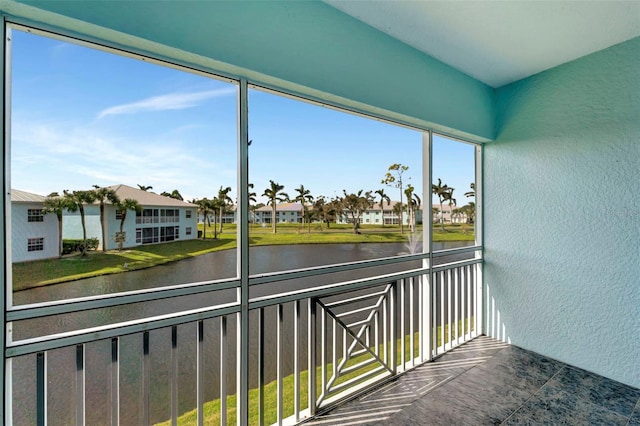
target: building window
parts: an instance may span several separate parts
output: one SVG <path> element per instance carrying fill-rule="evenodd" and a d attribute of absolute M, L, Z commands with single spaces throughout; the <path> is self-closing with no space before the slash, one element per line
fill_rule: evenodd
<path fill-rule="evenodd" d="M 115 215 L 116 220 L 122 220 L 122 218 L 124 211 L 120 209 L 117 209 Z"/>
<path fill-rule="evenodd" d="M 186 210 L 186 218 L 189 219 L 192 217 L 192 210 Z"/>
<path fill-rule="evenodd" d="M 192 233 L 192 227 L 186 227 L 185 230 L 185 234 L 187 235 L 191 235 Z"/>
<path fill-rule="evenodd" d="M 43 211 L 42 209 L 28 209 L 28 222 L 43 222 L 44 218 Z"/>
<path fill-rule="evenodd" d="M 37 251 L 43 251 L 44 249 L 44 238 L 42 237 L 40 238 L 29 238 L 28 241 L 28 252 Z"/>

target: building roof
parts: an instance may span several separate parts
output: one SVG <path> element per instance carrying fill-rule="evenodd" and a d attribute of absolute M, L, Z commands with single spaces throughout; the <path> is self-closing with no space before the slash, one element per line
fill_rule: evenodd
<path fill-rule="evenodd" d="M 140 205 L 145 206 L 193 207 L 197 207 L 196 205 L 189 203 L 180 200 L 135 188 L 121 184 L 119 185 L 109 186 L 108 188 L 113 189 L 121 200 L 128 198 L 136 200 Z"/>
<path fill-rule="evenodd" d="M 11 202 L 28 202 L 41 203 L 45 201 L 46 197 L 44 196 L 15 189 L 11 189 Z"/>
<path fill-rule="evenodd" d="M 293 203 L 292 201 L 288 203 L 282 203 L 276 205 L 276 211 L 281 212 L 279 211 L 283 211 L 300 212 L 302 209 L 302 204 L 297 202 Z M 271 212 L 272 210 L 272 205 L 266 205 L 262 207 L 255 210 L 258 212 L 264 212 L 262 211 Z"/>

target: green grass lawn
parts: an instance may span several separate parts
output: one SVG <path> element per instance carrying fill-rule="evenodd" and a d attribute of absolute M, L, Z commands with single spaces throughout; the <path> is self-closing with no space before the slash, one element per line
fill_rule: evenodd
<path fill-rule="evenodd" d="M 181 241 L 141 246 L 121 251 L 97 252 L 90 252 L 84 257 L 76 255 L 61 258 L 17 263 L 13 263 L 13 287 L 14 291 L 86 278 L 147 268 L 216 251 L 235 248 L 237 244 L 236 225 L 224 225 L 223 233 L 213 240 L 213 230 L 207 227 L 207 239 Z M 362 225 L 359 234 L 353 234 L 351 225 L 342 225 L 332 224 L 330 229 L 312 223 L 311 232 L 297 224 L 279 224 L 277 233 L 273 234 L 270 227 L 250 226 L 250 245 L 257 246 L 299 244 L 356 243 L 405 243 L 409 236 L 408 228 L 401 235 L 398 226 L 384 226 Z M 474 241 L 473 227 L 469 225 L 448 225 L 443 232 L 440 226 L 433 226 L 433 241 Z"/>

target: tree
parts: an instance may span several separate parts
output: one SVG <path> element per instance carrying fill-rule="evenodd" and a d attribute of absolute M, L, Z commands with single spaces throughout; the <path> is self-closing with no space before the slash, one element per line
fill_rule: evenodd
<path fill-rule="evenodd" d="M 129 210 L 133 210 L 136 212 L 140 212 L 143 210 L 141 205 L 139 204 L 137 200 L 127 198 L 123 200 L 119 200 L 115 205 L 116 209 L 120 211 L 120 216 L 119 235 L 116 240 L 118 244 L 118 250 L 121 251 L 124 242 L 126 237 L 124 231 L 124 224 Z"/>
<path fill-rule="evenodd" d="M 363 194 L 363 190 L 360 190 L 356 193 L 349 194 L 343 189 L 344 196 L 341 200 L 341 211 L 347 215 L 348 219 L 353 225 L 353 231 L 355 235 L 359 233 L 358 229 L 361 216 L 364 211 L 372 207 L 374 200 L 370 190 Z"/>
<path fill-rule="evenodd" d="M 52 193 L 45 199 L 44 204 L 43 213 L 53 213 L 56 215 L 58 222 L 58 256 L 61 257 L 63 252 L 63 214 L 65 209 L 67 209 L 69 202 L 68 198 L 62 197 L 56 192 Z"/>
<path fill-rule="evenodd" d="M 302 219 L 301 228 L 304 228 L 305 218 L 307 214 L 307 210 L 306 203 L 310 203 L 313 202 L 314 198 L 310 193 L 311 192 L 302 185 L 294 190 L 299 194 L 292 200 L 301 203 L 302 207 Z"/>
<path fill-rule="evenodd" d="M 227 210 L 228 206 L 234 202 L 228 195 L 231 190 L 231 187 L 224 188 L 220 186 L 217 197 L 214 198 L 217 209 L 218 207 L 220 226 L 220 233 L 222 233 L 223 223 L 223 215 Z M 215 227 L 215 220 L 214 225 Z"/>
<path fill-rule="evenodd" d="M 178 190 L 176 189 L 175 189 L 170 193 L 165 191 L 160 194 L 160 195 L 175 199 L 182 201 L 184 200 L 182 196 Z"/>
<path fill-rule="evenodd" d="M 432 184 L 432 193 L 438 197 L 440 206 L 440 221 L 443 231 L 444 229 L 444 223 L 443 202 L 446 198 L 449 188 L 445 183 L 444 185 L 439 177 L 438 179 L 438 184 Z"/>
<path fill-rule="evenodd" d="M 409 169 L 409 167 L 402 165 L 398 163 L 394 163 L 389 167 L 384 179 L 382 179 L 381 183 L 394 187 L 399 188 L 400 192 L 400 204 L 403 205 L 403 173 Z M 403 222 L 404 221 L 400 220 L 400 224 L 401 234 L 402 234 L 404 230 L 403 226 Z"/>
<path fill-rule="evenodd" d="M 277 220 L 276 216 L 277 204 L 279 202 L 283 202 L 288 201 L 289 197 L 287 193 L 283 192 L 284 186 L 277 183 L 270 179 L 270 186 L 266 189 L 262 195 L 268 198 L 267 204 L 272 206 L 272 232 L 275 234 L 277 231 L 276 224 Z"/>
<path fill-rule="evenodd" d="M 95 192 L 91 190 L 87 191 L 72 191 L 64 190 L 63 192 L 68 204 L 67 209 L 72 212 L 79 211 L 81 218 L 81 222 L 83 233 L 82 256 L 86 256 L 86 229 L 85 216 L 84 203 L 89 204 L 94 202 L 96 196 Z"/>
<path fill-rule="evenodd" d="M 118 196 L 114 190 L 110 188 L 101 187 L 97 185 L 92 186 L 96 189 L 92 192 L 94 192 L 95 200 L 99 201 L 100 211 L 100 218 L 102 241 L 102 251 L 105 252 L 107 251 L 106 246 L 106 234 L 105 211 L 105 201 L 109 201 L 113 205 L 115 205 L 121 201 Z"/>
<path fill-rule="evenodd" d="M 251 222 L 255 224 L 255 209 L 256 211 L 257 207 L 255 204 L 257 200 L 256 197 L 256 192 L 253 191 L 249 191 L 248 196 L 249 205 L 248 207 L 252 214 L 252 218 Z M 248 187 L 251 190 L 254 188 L 254 184 L 250 183 L 249 182 Z"/>
<path fill-rule="evenodd" d="M 408 220 L 409 218 L 410 229 L 412 233 L 415 232 L 416 222 L 416 210 L 420 209 L 421 201 L 419 196 L 414 192 L 415 190 L 413 186 L 410 183 L 405 190 L 405 194 L 407 198 Z"/>
<path fill-rule="evenodd" d="M 209 214 L 212 210 L 212 201 L 206 198 L 198 200 L 198 199 L 193 200 L 192 203 L 198 206 L 198 213 L 203 215 L 203 240 L 206 239 L 206 232 L 207 222 L 209 219 Z"/>
<path fill-rule="evenodd" d="M 402 203 L 397 203 L 393 206 L 392 210 L 394 214 L 398 217 L 400 223 L 402 223 L 402 218 L 405 207 Z"/>
<path fill-rule="evenodd" d="M 136 185 L 140 188 L 139 189 L 146 192 L 147 191 L 153 189 L 153 187 L 151 186 L 146 186 L 138 184 Z"/>
<path fill-rule="evenodd" d="M 381 189 L 376 190 L 375 193 L 379 195 L 380 199 L 380 205 L 382 216 L 382 226 L 384 226 L 384 201 L 388 202 L 387 203 L 387 206 L 389 206 L 391 201 L 389 196 L 383 191 L 385 190 L 381 188 Z"/>
<path fill-rule="evenodd" d="M 462 214 L 466 216 L 466 223 L 470 224 L 474 223 L 475 211 L 475 203 L 473 202 L 469 202 L 469 203 L 465 205 L 462 207 L 455 209 L 454 212 L 458 214 Z"/>
<path fill-rule="evenodd" d="M 446 193 L 445 192 L 445 197 L 444 199 L 449 201 L 450 214 L 451 218 L 451 223 L 453 223 L 453 206 L 458 204 L 455 198 L 453 198 L 453 195 L 455 188 L 450 187 Z"/>
<path fill-rule="evenodd" d="M 464 195 L 469 198 L 474 197 L 475 197 L 475 183 L 471 182 L 470 185 L 471 191 L 466 192 Z"/>

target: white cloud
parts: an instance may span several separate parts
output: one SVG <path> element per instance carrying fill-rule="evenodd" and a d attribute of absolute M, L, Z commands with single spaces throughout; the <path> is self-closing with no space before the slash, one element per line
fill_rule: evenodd
<path fill-rule="evenodd" d="M 102 118 L 109 115 L 130 114 L 149 111 L 176 110 L 190 108 L 196 106 L 203 101 L 209 99 L 222 96 L 231 95 L 236 92 L 235 88 L 219 89 L 199 92 L 183 93 L 172 93 L 164 95 L 147 98 L 139 101 L 115 106 L 104 109 L 98 114 L 98 118 Z"/>

